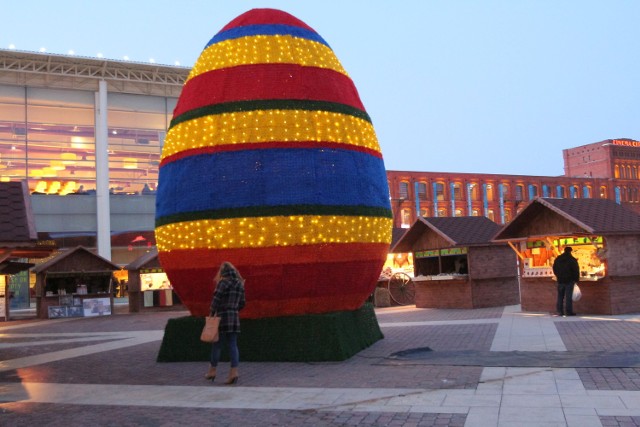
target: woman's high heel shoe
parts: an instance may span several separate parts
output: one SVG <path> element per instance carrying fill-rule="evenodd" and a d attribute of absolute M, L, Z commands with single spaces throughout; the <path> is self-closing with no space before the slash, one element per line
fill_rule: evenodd
<path fill-rule="evenodd" d="M 205 375 L 205 379 L 210 380 L 213 382 L 215 380 L 216 374 L 216 368 L 214 367 L 210 367 L 208 371 Z"/>
<path fill-rule="evenodd" d="M 237 375 L 236 377 L 230 378 L 224 383 L 227 385 L 235 385 L 238 381 L 239 377 Z"/>
<path fill-rule="evenodd" d="M 237 383 L 239 377 L 237 368 L 231 368 L 228 379 L 226 380 L 225 384 L 228 385 L 233 385 Z"/>

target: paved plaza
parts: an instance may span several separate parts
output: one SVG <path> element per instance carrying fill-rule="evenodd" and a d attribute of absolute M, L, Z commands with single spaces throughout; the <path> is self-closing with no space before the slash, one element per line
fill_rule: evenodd
<path fill-rule="evenodd" d="M 167 319 L 189 315 L 181 311 L 122 314 L 104 317 L 46 320 L 27 319 L 0 323 L 0 426 L 174 426 L 197 425 L 232 426 L 514 426 L 640 426 L 640 315 L 556 317 L 545 313 L 523 313 L 518 305 L 474 310 L 442 310 L 401 307 L 375 309 L 385 338 L 343 362 L 293 363 L 241 362 L 239 383 L 234 386 L 223 386 L 228 367 L 222 364 L 214 384 L 203 379 L 208 363 L 156 363 L 156 359 Z"/>

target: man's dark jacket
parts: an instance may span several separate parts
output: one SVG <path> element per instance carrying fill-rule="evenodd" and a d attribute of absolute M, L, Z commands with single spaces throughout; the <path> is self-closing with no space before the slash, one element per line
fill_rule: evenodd
<path fill-rule="evenodd" d="M 557 279 L 558 283 L 571 283 L 579 281 L 580 275 L 579 265 L 577 261 L 570 253 L 565 252 L 557 257 L 553 265 L 553 271 Z"/>

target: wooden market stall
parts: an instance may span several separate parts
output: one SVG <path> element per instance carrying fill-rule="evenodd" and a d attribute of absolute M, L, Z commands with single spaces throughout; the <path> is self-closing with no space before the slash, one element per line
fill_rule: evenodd
<path fill-rule="evenodd" d="M 416 308 L 463 308 L 467 309 L 517 304 L 519 300 L 516 261 L 515 255 L 506 243 L 491 243 L 491 239 L 501 227 L 485 217 L 420 217 L 394 246 L 392 252 L 411 252 L 413 257 Z"/>
<path fill-rule="evenodd" d="M 128 274 L 129 312 L 136 312 L 155 307 L 171 307 L 181 304 L 179 297 L 175 292 L 159 262 L 157 249 L 153 248 L 143 255 L 126 266 Z"/>
<path fill-rule="evenodd" d="M 37 240 L 37 236 L 29 191 L 26 181 L 0 182 L 0 320 L 11 320 L 11 308 L 30 308 L 31 300 L 28 269 L 34 266 L 31 260 L 48 257 L 55 249 L 55 243 Z"/>
<path fill-rule="evenodd" d="M 32 272 L 36 274 L 36 313 L 38 318 L 83 317 L 106 315 L 113 313 L 115 279 L 113 275 L 114 271 L 120 270 L 120 267 L 81 246 L 71 249 L 62 251 L 51 259 L 32 268 Z"/>
<path fill-rule="evenodd" d="M 556 312 L 556 284 L 552 269 L 555 258 L 569 245 L 573 248 L 572 254 L 579 262 L 581 273 L 579 284 L 582 294 L 582 299 L 573 303 L 573 310 L 579 314 L 619 314 L 640 312 L 640 258 L 638 252 L 640 245 L 640 216 L 611 200 L 599 199 L 565 199 L 537 198 L 532 201 L 507 225 L 493 239 L 497 242 L 508 242 L 520 258 L 521 280 L 521 303 L 523 311 L 542 312 Z"/>

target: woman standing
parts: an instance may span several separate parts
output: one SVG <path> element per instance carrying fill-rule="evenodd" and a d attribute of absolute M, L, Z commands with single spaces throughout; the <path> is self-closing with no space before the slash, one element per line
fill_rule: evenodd
<path fill-rule="evenodd" d="M 244 279 L 240 275 L 237 269 L 229 262 L 223 262 L 215 278 L 216 285 L 210 311 L 221 317 L 219 329 L 219 341 L 212 343 L 210 366 L 205 378 L 213 381 L 216 376 L 216 371 L 221 352 L 222 340 L 227 342 L 230 357 L 231 367 L 228 380 L 224 383 L 229 385 L 237 383 L 238 379 L 239 352 L 237 344 L 238 335 L 240 331 L 240 323 L 239 312 L 245 305 Z"/>

